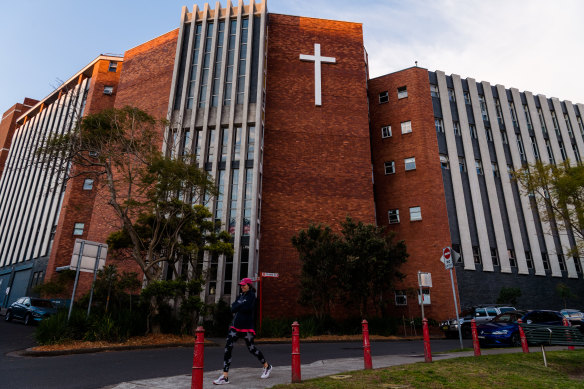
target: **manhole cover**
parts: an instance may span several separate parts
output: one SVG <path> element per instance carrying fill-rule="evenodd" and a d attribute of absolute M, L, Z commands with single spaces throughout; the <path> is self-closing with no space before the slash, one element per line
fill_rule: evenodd
<path fill-rule="evenodd" d="M 353 376 L 351 375 L 333 375 L 331 376 L 330 377 L 330 378 L 338 380 L 341 380 L 345 379 L 350 378 Z"/>

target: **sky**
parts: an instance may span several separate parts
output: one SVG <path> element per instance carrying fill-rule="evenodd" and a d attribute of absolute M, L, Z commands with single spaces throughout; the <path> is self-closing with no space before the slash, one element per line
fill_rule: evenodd
<path fill-rule="evenodd" d="M 363 23 L 364 44 L 369 56 L 370 77 L 376 77 L 413 66 L 418 60 L 418 66 L 488 82 L 574 102 L 584 103 L 584 91 L 581 70 L 584 60 L 584 1 L 577 0 L 336 0 L 267 0 L 268 12 Z M 122 54 L 127 50 L 178 27 L 182 5 L 192 10 L 194 3 L 202 8 L 205 1 L 163 0 L 107 0 L 93 1 L 71 0 L 20 0 L 3 3 L 0 18 L 0 114 L 27 97 L 43 99 L 59 85 L 59 80 L 67 80 L 100 54 Z M 224 8 L 226 0 L 219 2 Z"/>

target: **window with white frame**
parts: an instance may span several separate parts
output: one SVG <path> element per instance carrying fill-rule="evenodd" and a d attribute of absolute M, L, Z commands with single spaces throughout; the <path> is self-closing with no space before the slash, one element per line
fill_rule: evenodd
<path fill-rule="evenodd" d="M 480 250 L 478 246 L 473 246 L 472 249 L 473 255 L 473 259 L 475 264 L 481 264 L 481 259 Z"/>
<path fill-rule="evenodd" d="M 526 262 L 528 270 L 529 269 L 533 269 L 533 261 L 532 256 L 530 251 L 525 251 Z"/>
<path fill-rule="evenodd" d="M 483 95 L 479 95 L 479 103 L 481 111 L 483 121 L 489 121 L 489 117 L 488 114 L 486 107 L 485 97 Z"/>
<path fill-rule="evenodd" d="M 431 97 L 436 97 L 437 99 L 440 95 L 439 94 L 439 90 L 438 85 L 432 84 L 430 86 L 431 93 Z"/>
<path fill-rule="evenodd" d="M 508 144 L 508 140 L 507 133 L 505 130 L 501 130 L 501 135 L 502 141 L 504 144 Z"/>
<path fill-rule="evenodd" d="M 498 168 L 498 164 L 495 162 L 491 162 L 491 164 L 493 175 L 495 178 L 499 178 L 500 177 L 500 173 Z"/>
<path fill-rule="evenodd" d="M 386 103 L 390 100 L 389 99 L 388 91 L 384 91 L 379 93 L 379 103 Z"/>
<path fill-rule="evenodd" d="M 477 135 L 476 126 L 473 124 L 469 124 L 469 131 L 472 138 L 477 139 Z"/>
<path fill-rule="evenodd" d="M 522 140 L 520 136 L 518 136 L 517 139 L 517 145 L 521 160 L 524 161 L 526 160 L 525 151 L 524 146 Z"/>
<path fill-rule="evenodd" d="M 466 162 L 464 158 L 465 157 L 459 157 L 459 168 L 461 173 L 467 172 L 466 166 Z"/>
<path fill-rule="evenodd" d="M 550 270 L 550 268 L 549 257 L 547 253 L 543 252 L 542 253 L 542 261 L 544 269 L 545 270 Z"/>
<path fill-rule="evenodd" d="M 471 100 L 470 93 L 467 91 L 465 91 L 463 92 L 464 96 L 465 104 L 470 105 L 471 105 Z"/>
<path fill-rule="evenodd" d="M 455 121 L 453 123 L 453 131 L 456 136 L 461 136 L 460 126 L 459 122 Z"/>
<path fill-rule="evenodd" d="M 517 263 L 515 253 L 516 252 L 512 249 L 508 249 L 508 254 L 509 262 L 511 267 L 517 267 Z"/>
<path fill-rule="evenodd" d="M 487 127 L 485 129 L 486 137 L 488 141 L 493 142 L 493 136 L 491 128 Z"/>
<path fill-rule="evenodd" d="M 397 88 L 397 93 L 398 99 L 400 99 L 408 97 L 407 87 L 406 86 L 402 86 L 402 87 Z"/>
<path fill-rule="evenodd" d="M 444 133 L 444 129 L 442 119 L 436 118 L 435 119 L 435 125 L 436 131 L 440 133 Z"/>
<path fill-rule="evenodd" d="M 533 130 L 533 126 L 531 121 L 530 110 L 529 112 L 529 107 L 525 104 L 523 107 L 527 125 L 528 130 Z"/>
<path fill-rule="evenodd" d="M 392 209 L 388 211 L 388 216 L 389 224 L 396 224 L 400 222 L 399 215 L 399 209 Z"/>
<path fill-rule="evenodd" d="M 491 256 L 492 262 L 494 266 L 499 266 L 499 261 L 498 252 L 496 248 L 492 248 L 490 249 L 491 253 Z"/>
<path fill-rule="evenodd" d="M 444 169 L 449 169 L 449 161 L 447 156 L 443 154 L 440 154 L 440 158 L 439 156 L 441 167 Z"/>
<path fill-rule="evenodd" d="M 382 129 L 381 130 L 382 138 L 387 138 L 392 136 L 391 126 L 384 126 L 380 128 Z"/>
<path fill-rule="evenodd" d="M 475 165 L 477 174 L 482 175 L 483 175 L 483 169 L 482 162 L 479 160 L 475 160 Z"/>
<path fill-rule="evenodd" d="M 538 115 L 541 127 L 544 134 L 544 135 L 547 134 L 547 129 L 546 127 L 544 118 L 542 109 L 540 108 L 538 108 Z"/>
<path fill-rule="evenodd" d="M 415 170 L 416 168 L 415 157 L 410 157 L 412 158 L 408 158 L 404 159 L 405 171 Z"/>
<path fill-rule="evenodd" d="M 84 231 L 84 223 L 75 223 L 74 226 L 73 235 L 78 236 L 79 236 L 83 235 Z"/>
<path fill-rule="evenodd" d="M 415 207 L 411 207 L 409 208 L 410 214 L 410 221 L 417 221 L 422 220 L 421 209 L 421 207 L 417 206 Z"/>
<path fill-rule="evenodd" d="M 579 116 L 577 116 L 577 122 L 580 129 L 581 134 L 584 136 L 584 122 L 583 122 L 581 117 Z"/>
<path fill-rule="evenodd" d="M 565 271 L 566 269 L 565 259 L 563 254 L 559 253 L 557 255 L 558 259 L 558 263 L 561 271 Z"/>
<path fill-rule="evenodd" d="M 540 160 L 540 157 L 537 142 L 535 137 L 534 136 L 530 136 L 531 140 L 532 149 L 535 159 Z"/>
<path fill-rule="evenodd" d="M 407 296 L 406 291 L 402 290 L 396 290 L 394 291 L 395 295 L 395 305 L 398 306 L 403 306 L 407 305 Z"/>
<path fill-rule="evenodd" d="M 85 179 L 84 182 L 83 186 L 83 190 L 91 190 L 93 189 L 93 185 L 94 181 L 93 179 Z"/>
<path fill-rule="evenodd" d="M 406 121 L 401 123 L 401 133 L 403 134 L 410 133 L 412 132 L 412 128 L 411 121 Z"/>
<path fill-rule="evenodd" d="M 394 161 L 385 161 L 384 163 L 384 167 L 385 175 L 394 174 L 395 172 L 395 165 Z"/>
<path fill-rule="evenodd" d="M 109 64 L 108 71 L 111 72 L 116 72 L 117 70 L 117 62 L 113 61 L 110 61 Z"/>
<path fill-rule="evenodd" d="M 455 93 L 454 89 L 450 88 L 448 88 L 448 93 L 449 101 L 452 102 L 456 102 Z"/>

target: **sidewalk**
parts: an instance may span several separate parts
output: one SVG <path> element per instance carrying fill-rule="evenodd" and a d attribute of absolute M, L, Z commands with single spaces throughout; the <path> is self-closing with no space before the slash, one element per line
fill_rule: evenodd
<path fill-rule="evenodd" d="M 291 384 L 291 366 L 274 366 L 270 379 L 260 380 L 261 369 L 245 368 L 230 369 L 230 382 L 227 388 L 243 388 L 248 389 L 267 388 L 280 384 Z M 339 359 L 323 360 L 301 366 L 301 376 L 303 380 L 332 375 L 362 369 L 364 363 L 362 358 L 345 358 Z M 108 389 L 191 389 L 191 375 L 186 375 L 128 382 L 108 387 Z M 373 358 L 373 369 L 419 362 L 424 362 L 424 354 L 417 355 L 402 355 L 378 356 Z M 218 388 L 211 382 L 221 375 L 221 369 L 204 373 L 204 389 Z M 472 351 L 433 355 L 433 360 L 438 360 L 470 356 L 474 355 Z M 481 350 L 482 355 L 522 352 L 520 348 L 495 349 Z M 562 347 L 552 348 L 551 346 L 548 350 L 557 349 L 563 349 Z"/>

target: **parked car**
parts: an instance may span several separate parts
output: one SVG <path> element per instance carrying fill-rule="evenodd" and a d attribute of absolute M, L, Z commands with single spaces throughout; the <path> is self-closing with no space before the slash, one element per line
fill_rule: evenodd
<path fill-rule="evenodd" d="M 580 331 L 584 333 L 584 312 L 574 309 L 562 309 L 560 312 L 568 319 L 572 326 L 576 326 L 579 327 Z"/>
<path fill-rule="evenodd" d="M 32 297 L 21 297 L 7 308 L 5 316 L 5 321 L 10 321 L 13 319 L 18 319 L 23 320 L 25 325 L 29 325 L 34 322 L 38 322 L 56 313 L 56 308 L 50 300 L 41 299 Z"/>
<path fill-rule="evenodd" d="M 447 338 L 454 338 L 458 337 L 458 327 L 460 324 L 462 334 L 464 338 L 471 338 L 471 320 L 474 318 L 477 325 L 490 321 L 498 315 L 505 312 L 517 310 L 513 307 L 507 306 L 501 306 L 490 305 L 486 306 L 478 306 L 465 309 L 459 316 L 459 323 L 456 318 L 449 319 L 440 323 L 440 327 L 445 334 Z"/>
<path fill-rule="evenodd" d="M 539 310 L 535 310 L 525 311 L 520 310 L 506 312 L 499 315 L 489 322 L 484 323 L 477 327 L 477 333 L 481 347 L 496 346 L 521 346 L 519 331 L 518 319 L 521 319 L 523 323 L 531 324 L 550 325 L 563 325 L 563 316 L 559 311 Z"/>

